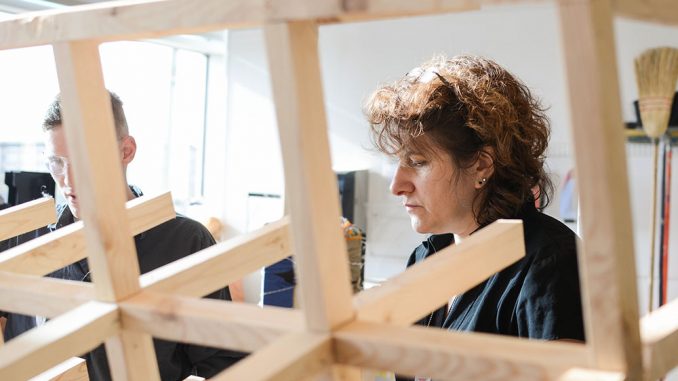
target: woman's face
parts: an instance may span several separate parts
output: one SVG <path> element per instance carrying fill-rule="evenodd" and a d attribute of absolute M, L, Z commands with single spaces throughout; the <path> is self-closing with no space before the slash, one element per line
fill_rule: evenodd
<path fill-rule="evenodd" d="M 430 233 L 434 234 L 453 233 L 463 237 L 468 235 L 478 227 L 472 211 L 472 205 L 478 185 L 477 181 L 470 172 L 456 166 L 447 153 L 434 145 L 430 153 L 410 152 L 406 153 L 399 159 L 398 166 L 391 183 L 391 192 L 398 196 L 402 196 L 402 203 L 411 218 L 412 228 L 419 233 Z"/>

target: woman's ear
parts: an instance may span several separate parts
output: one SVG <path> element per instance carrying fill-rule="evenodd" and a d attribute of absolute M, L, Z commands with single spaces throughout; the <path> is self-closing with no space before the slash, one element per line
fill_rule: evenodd
<path fill-rule="evenodd" d="M 131 136 L 125 136 L 121 141 L 121 159 L 124 166 L 128 165 L 134 158 L 136 153 L 137 148 L 135 139 Z"/>
<path fill-rule="evenodd" d="M 488 146 L 484 146 L 480 151 L 476 162 L 473 167 L 474 171 L 475 181 L 475 189 L 481 189 L 489 180 L 494 172 L 494 149 Z"/>

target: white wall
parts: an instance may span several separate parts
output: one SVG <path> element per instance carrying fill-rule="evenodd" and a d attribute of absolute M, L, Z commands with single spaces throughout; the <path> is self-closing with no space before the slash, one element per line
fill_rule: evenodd
<path fill-rule="evenodd" d="M 437 52 L 451 55 L 470 53 L 491 57 L 521 78 L 548 105 L 553 129 L 548 163 L 557 188 L 567 171 L 573 167 L 568 96 L 558 16 L 553 4 L 495 7 L 478 12 L 342 25 L 329 25 L 320 27 L 320 47 L 324 88 L 328 113 L 333 162 L 336 169 L 370 169 L 368 219 L 368 252 L 367 277 L 374 280 L 383 279 L 401 271 L 410 252 L 423 238 L 410 230 L 408 217 L 388 190 L 389 179 L 394 168 L 390 162 L 367 150 L 370 146 L 367 127 L 361 112 L 361 105 L 367 95 L 381 83 L 394 80 Z M 238 183 L 228 187 L 231 196 L 237 193 L 241 196 L 232 200 L 226 212 L 234 232 L 244 230 L 245 222 L 237 220 L 242 208 L 242 193 L 246 187 L 258 187 L 283 192 L 282 172 L 262 33 L 258 30 L 232 31 L 229 36 L 229 141 L 230 175 L 237 174 Z M 678 46 L 678 29 L 625 20 L 616 20 L 617 50 L 624 120 L 635 121 L 631 102 L 636 96 L 632 59 L 646 48 L 664 45 Z M 649 150 L 646 145 L 629 145 L 628 164 L 633 214 L 633 222 L 642 308 L 646 290 L 648 267 L 648 227 Z M 678 296 L 678 271 L 672 266 L 670 297 Z M 557 193 L 548 213 L 558 217 L 559 198 Z M 672 244 L 671 256 L 678 261 L 678 241 Z M 265 183 L 256 177 L 266 176 Z M 671 235 L 676 236 L 675 222 Z"/>

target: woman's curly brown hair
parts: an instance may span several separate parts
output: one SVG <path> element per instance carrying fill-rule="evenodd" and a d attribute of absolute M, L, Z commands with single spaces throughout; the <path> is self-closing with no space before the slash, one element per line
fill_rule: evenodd
<path fill-rule="evenodd" d="M 377 148 L 388 155 L 399 156 L 413 150 L 426 152 L 426 145 L 435 144 L 447 152 L 458 167 L 467 168 L 475 162 L 482 149 L 492 153 L 495 171 L 476 195 L 473 213 L 479 225 L 484 226 L 497 219 L 515 217 L 526 202 L 534 202 L 535 196 L 542 199 L 541 208 L 547 207 L 553 188 L 543 166 L 550 133 L 550 126 L 543 107 L 522 82 L 493 61 L 481 57 L 464 55 L 451 58 L 436 57 L 410 72 L 403 78 L 374 92 L 365 106 L 365 113 L 371 126 L 373 140 Z"/>

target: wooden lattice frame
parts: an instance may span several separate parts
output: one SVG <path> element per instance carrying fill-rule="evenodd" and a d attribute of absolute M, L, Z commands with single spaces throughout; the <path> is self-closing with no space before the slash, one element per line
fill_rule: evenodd
<path fill-rule="evenodd" d="M 656 378 L 678 364 L 677 304 L 673 303 L 644 318 L 639 329 L 632 234 L 612 25 L 613 13 L 678 25 L 678 6 L 673 0 L 561 0 L 559 4 L 569 82 L 583 223 L 583 244 L 579 251 L 587 344 L 543 342 L 473 333 L 467 334 L 406 326 L 438 305 L 524 255 L 521 223 L 499 221 L 462 243 L 386 282 L 382 287 L 351 296 L 344 242 L 337 226 L 339 210 L 329 153 L 317 48 L 317 24 L 474 9 L 500 0 L 270 0 L 170 0 L 125 2 L 80 7 L 62 11 L 39 13 L 0 22 L 0 49 L 53 44 L 62 95 L 66 134 L 83 207 L 83 223 L 67 227 L 0 255 L 0 309 L 55 318 L 0 348 L 0 380 L 22 380 L 105 342 L 115 380 L 158 380 L 151 337 L 255 352 L 251 356 L 217 376 L 216 380 L 294 380 L 320 376 L 340 380 L 359 380 L 358 366 L 429 375 L 437 379 L 568 380 Z M 132 236 L 171 217 L 173 212 L 167 195 L 142 199 L 124 209 L 123 180 L 117 157 L 112 117 L 102 78 L 98 47 L 99 42 L 258 25 L 265 26 L 292 221 L 285 219 L 245 236 L 218 245 L 140 276 Z M 293 253 L 296 258 L 303 310 L 289 310 L 196 299 L 257 268 Z M 40 278 L 46 273 L 86 256 L 93 272 L 94 284 Z M 26 219 L 26 209 L 0 213 L 0 238 L 18 233 L 4 227 Z M 455 274 L 463 266 L 463 277 L 443 280 L 442 274 Z"/>

